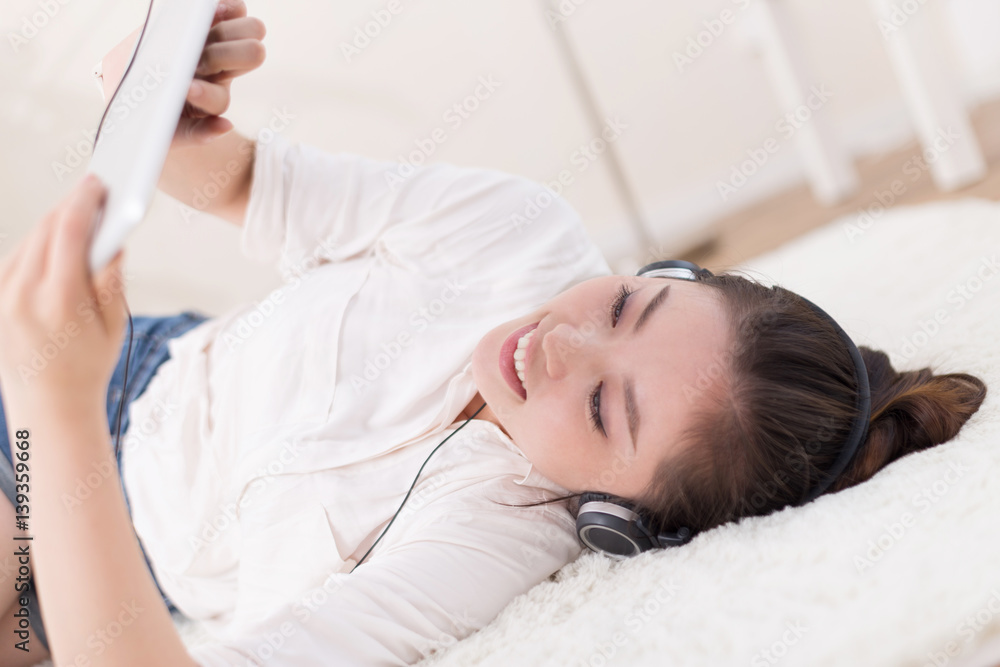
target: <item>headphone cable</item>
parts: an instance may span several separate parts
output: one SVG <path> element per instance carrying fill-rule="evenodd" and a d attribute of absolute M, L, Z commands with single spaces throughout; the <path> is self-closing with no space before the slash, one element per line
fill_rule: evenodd
<path fill-rule="evenodd" d="M 116 461 L 120 450 L 121 424 L 124 404 L 127 394 L 128 373 L 133 340 L 133 321 L 131 312 L 123 293 L 123 299 L 129 319 L 129 341 L 126 356 L 121 397 L 119 399 L 116 422 L 116 433 L 113 443 Z M 146 18 L 139 36 L 133 49 L 131 58 L 102 114 L 95 137 L 92 152 L 96 149 L 97 145 L 105 119 L 123 83 L 133 64 L 150 18 L 154 0 L 150 0 Z"/>
<path fill-rule="evenodd" d="M 376 540 L 355 565 L 350 572 L 352 572 L 360 566 L 386 533 L 399 514 L 410 495 L 421 473 L 433 454 L 449 439 L 459 431 L 481 412 L 487 405 L 485 402 L 482 406 L 460 426 L 435 447 L 427 457 L 419 469 L 415 478 L 399 507 L 388 524 Z"/>

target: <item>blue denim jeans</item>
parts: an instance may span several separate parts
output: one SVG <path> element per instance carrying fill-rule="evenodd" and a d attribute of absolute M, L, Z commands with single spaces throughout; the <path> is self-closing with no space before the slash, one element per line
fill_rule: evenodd
<path fill-rule="evenodd" d="M 175 315 L 164 317 L 132 316 L 132 347 L 129 353 L 129 333 L 127 324 L 121 353 L 108 387 L 106 406 L 110 433 L 117 462 L 121 464 L 121 440 L 115 437 L 120 400 L 125 393 L 124 403 L 121 407 L 121 437 L 126 434 L 129 423 L 128 407 L 130 403 L 143 393 L 159 366 L 169 358 L 168 340 L 179 336 L 206 320 L 208 316 L 192 311 L 185 311 Z M 0 396 L 0 469 L 0 488 L 9 501 L 14 505 L 15 491 L 15 481 L 10 448 L 8 428 Z M 47 648 L 49 644 L 43 626 L 34 585 L 32 577 L 27 593 L 31 627 L 40 643 Z M 160 589 L 161 595 L 171 613 L 176 608 Z M 126 353 L 128 358 L 127 394 L 125 390 L 125 377 Z M 30 430 L 30 425 L 14 425 L 14 429 L 26 427 Z M 128 499 L 123 486 L 123 493 L 128 505 Z"/>

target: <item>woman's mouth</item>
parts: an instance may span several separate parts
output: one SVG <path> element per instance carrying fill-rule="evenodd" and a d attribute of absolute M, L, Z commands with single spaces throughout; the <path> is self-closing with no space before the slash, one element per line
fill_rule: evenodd
<path fill-rule="evenodd" d="M 519 373 L 526 377 L 531 343 L 534 337 L 533 332 L 539 323 L 535 322 L 520 328 L 511 333 L 501 346 L 499 357 L 499 365 L 501 373 L 511 390 L 526 401 L 527 394 L 524 381 L 519 377 Z M 528 336 L 521 342 L 523 337 L 530 333 Z M 515 360 L 515 356 L 522 357 Z"/>

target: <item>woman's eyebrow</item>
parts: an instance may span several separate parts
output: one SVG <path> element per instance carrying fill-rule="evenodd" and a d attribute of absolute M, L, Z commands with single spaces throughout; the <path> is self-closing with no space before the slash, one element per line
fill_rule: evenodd
<path fill-rule="evenodd" d="M 634 397 L 631 380 L 630 378 L 626 378 L 623 384 L 628 425 L 634 452 L 637 450 L 638 428 L 639 430 L 640 420 L 638 410 Z"/>
<path fill-rule="evenodd" d="M 668 284 L 661 289 L 646 305 L 639 316 L 636 320 L 633 329 L 633 335 L 638 333 L 643 325 L 649 320 L 655 309 L 663 303 L 668 295 L 671 286 Z"/>
<path fill-rule="evenodd" d="M 633 447 L 633 452 L 637 451 L 638 432 L 640 424 L 640 417 L 634 395 L 631 378 L 626 378 L 623 383 L 624 401 L 626 408 L 628 428 Z M 669 293 L 670 284 L 667 284 L 648 302 L 635 322 L 632 333 L 634 335 L 638 333 L 643 325 L 648 321 L 659 306 L 664 303 Z"/>

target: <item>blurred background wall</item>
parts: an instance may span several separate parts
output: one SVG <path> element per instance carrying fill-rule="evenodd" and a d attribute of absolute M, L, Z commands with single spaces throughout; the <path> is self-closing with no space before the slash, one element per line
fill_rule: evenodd
<path fill-rule="evenodd" d="M 1000 155 L 1000 4 L 993 0 L 509 0 L 336 0 L 325 2 L 247 0 L 248 10 L 267 24 L 267 60 L 261 68 L 235 81 L 229 117 L 240 133 L 252 137 L 269 125 L 291 140 L 380 159 L 422 159 L 501 169 L 549 184 L 567 169 L 572 178 L 560 193 L 575 207 L 616 271 L 628 272 L 653 259 L 684 256 L 723 269 L 841 215 L 864 215 L 897 180 L 905 183 L 891 205 L 969 194 L 996 198 L 995 164 Z M 83 175 L 103 102 L 91 75 L 92 66 L 145 19 L 148 3 L 119 0 L 4 0 L 0 13 L 4 44 L 0 49 L 0 192 L 3 196 L 0 252 L 5 252 Z M 146 220 L 128 242 L 129 301 L 134 313 L 163 314 L 193 307 L 214 315 L 239 302 L 258 299 L 279 282 L 277 273 L 243 259 L 238 250 L 239 229 L 228 223 L 185 208 L 158 192 Z M 921 110 L 906 93 L 907 75 L 946 82 L 954 113 L 969 114 L 972 132 L 962 138 L 983 167 L 944 188 L 926 164 L 912 181 L 913 167 L 928 146 L 918 143 Z M 909 30 L 917 40 L 916 75 L 891 41 Z M 448 137 L 429 155 L 413 155 L 437 127 Z M 806 108 L 790 103 L 789 90 L 801 92 Z"/>

